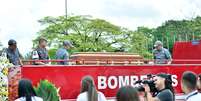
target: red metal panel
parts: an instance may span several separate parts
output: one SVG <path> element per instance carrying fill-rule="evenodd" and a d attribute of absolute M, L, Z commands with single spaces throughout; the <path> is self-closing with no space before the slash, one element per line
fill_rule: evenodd
<path fill-rule="evenodd" d="M 174 44 L 173 51 L 173 60 L 176 60 L 172 62 L 174 63 L 172 64 L 185 64 L 183 63 L 188 64 L 201 64 L 201 41 L 194 41 L 190 42 L 177 42 Z M 181 59 L 186 60 L 184 61 L 177 61 L 179 60 L 183 60 Z M 186 61 L 187 60 L 185 59 L 189 60 L 190 61 Z"/>
<path fill-rule="evenodd" d="M 60 92 L 62 99 L 75 99 L 79 93 L 80 92 L 80 88 L 81 78 L 86 75 L 92 75 L 95 80 L 95 84 L 98 85 L 98 79 L 101 75 L 107 79 L 107 87 L 106 89 L 98 89 L 101 91 L 108 97 L 114 97 L 119 87 L 120 77 L 124 77 L 128 76 L 129 78 L 130 85 L 131 83 L 131 75 L 132 77 L 136 77 L 139 79 L 143 77 L 143 75 L 150 74 L 155 74 L 163 72 L 168 73 L 174 75 L 174 84 L 176 85 L 175 90 L 177 93 L 181 93 L 180 84 L 180 79 L 183 72 L 188 70 L 193 71 L 196 73 L 201 73 L 201 64 L 200 66 L 192 65 L 188 66 L 182 65 L 174 65 L 158 66 L 160 65 L 154 66 L 33 66 L 29 65 L 31 66 L 23 66 L 22 69 L 22 77 L 25 78 L 31 79 L 35 86 L 41 79 L 46 79 L 50 81 L 56 85 L 56 86 L 61 88 Z M 113 89 L 109 88 L 108 84 L 114 85 L 116 80 L 112 79 L 111 83 L 108 79 L 112 77 L 116 79 L 117 79 L 117 86 Z"/>

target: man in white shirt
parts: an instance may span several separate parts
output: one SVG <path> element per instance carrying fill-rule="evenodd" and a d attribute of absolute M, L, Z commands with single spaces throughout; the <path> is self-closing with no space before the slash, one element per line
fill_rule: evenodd
<path fill-rule="evenodd" d="M 201 95 L 197 90 L 197 78 L 195 73 L 188 71 L 186 72 L 184 72 L 182 76 L 181 83 L 181 87 L 184 93 L 186 94 L 185 101 L 201 101 Z"/>

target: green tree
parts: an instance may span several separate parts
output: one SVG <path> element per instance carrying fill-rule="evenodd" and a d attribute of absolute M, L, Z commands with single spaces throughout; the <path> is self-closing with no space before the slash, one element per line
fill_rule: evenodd
<path fill-rule="evenodd" d="M 148 46 L 152 41 L 152 40 L 151 36 L 147 33 L 143 32 L 146 30 L 139 29 L 138 30 L 134 32 L 132 30 L 131 32 L 131 36 L 130 34 L 131 39 L 130 42 L 129 51 L 133 53 L 138 53 L 145 58 L 149 59 L 152 58 L 152 51 L 153 50 L 149 51 L 149 47 Z"/>
<path fill-rule="evenodd" d="M 96 19 L 90 16 L 69 16 L 67 20 L 64 16 L 54 17 L 45 17 L 38 22 L 45 28 L 38 32 L 38 37 L 33 40 L 35 48 L 37 45 L 37 39 L 41 37 L 47 38 L 49 44 L 48 44 L 50 48 L 49 53 L 52 59 L 54 57 L 56 50 L 60 47 L 63 40 L 70 40 L 74 44 L 75 48 L 69 52 L 99 52 L 103 51 L 110 52 L 131 52 L 140 54 L 146 58 L 152 58 L 153 43 L 157 40 L 161 40 L 166 48 L 172 49 L 175 41 L 186 41 L 195 39 L 195 40 L 200 38 L 201 28 L 201 16 L 190 20 L 169 20 L 165 22 L 160 26 L 156 28 L 138 27 L 136 31 L 131 30 L 112 24 L 109 22 L 102 19 Z"/>
<path fill-rule="evenodd" d="M 102 19 L 93 19 L 92 17 L 88 16 L 69 16 L 68 19 L 62 16 L 54 18 L 55 17 L 46 17 L 38 21 L 45 27 L 43 30 L 39 31 L 38 36 L 34 41 L 33 39 L 34 47 L 38 46 L 37 45 L 37 41 L 40 37 L 44 37 L 48 40 L 50 48 L 53 49 L 50 54 L 54 53 L 53 51 L 59 47 L 60 47 L 63 40 L 71 40 L 75 47 L 72 52 L 90 52 L 88 51 L 94 52 L 98 52 L 105 51 L 110 52 L 119 51 L 121 47 L 123 51 L 124 51 L 126 47 L 125 46 L 126 41 L 128 38 L 127 31 L 128 30 L 112 24 Z M 68 33 L 64 32 L 68 29 Z"/>
<path fill-rule="evenodd" d="M 172 51 L 173 46 L 176 41 L 184 41 L 199 40 L 201 35 L 201 17 L 197 17 L 189 20 L 169 20 L 164 23 L 160 26 L 155 29 L 153 29 L 152 34 L 154 36 L 153 39 L 154 41 L 159 40 L 160 40 L 164 43 L 164 47 L 165 47 L 171 50 Z"/>

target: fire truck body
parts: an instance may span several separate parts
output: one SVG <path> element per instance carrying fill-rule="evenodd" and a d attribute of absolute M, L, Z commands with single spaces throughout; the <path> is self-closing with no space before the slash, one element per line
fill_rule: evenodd
<path fill-rule="evenodd" d="M 142 58 L 137 57 L 139 60 L 136 65 L 131 65 L 132 59 L 128 59 L 128 61 L 123 60 L 124 64 L 116 65 L 112 64 L 111 59 L 109 59 L 103 64 L 98 64 L 103 61 L 96 61 L 97 65 L 93 65 L 89 64 L 87 65 L 83 65 L 85 61 L 83 60 L 76 61 L 76 63 L 82 64 L 80 65 L 61 66 L 55 65 L 45 66 L 29 65 L 25 65 L 20 68 L 21 78 L 27 78 L 33 81 L 33 84 L 36 85 L 41 80 L 47 79 L 48 80 L 56 85 L 56 87 L 60 88 L 60 94 L 62 99 L 75 99 L 80 92 L 80 88 L 81 80 L 83 76 L 90 75 L 94 78 L 97 89 L 104 93 L 108 98 L 114 97 L 116 93 L 119 88 L 126 85 L 130 85 L 134 86 L 135 81 L 145 79 L 147 74 L 155 74 L 163 72 L 164 73 L 168 73 L 172 75 L 173 85 L 177 94 L 182 94 L 180 83 L 181 77 L 183 72 L 188 71 L 192 71 L 198 74 L 201 74 L 201 41 L 195 41 L 191 42 L 176 42 L 173 49 L 173 60 L 172 64 L 168 65 L 143 64 Z M 178 101 L 180 99 L 178 96 Z"/>

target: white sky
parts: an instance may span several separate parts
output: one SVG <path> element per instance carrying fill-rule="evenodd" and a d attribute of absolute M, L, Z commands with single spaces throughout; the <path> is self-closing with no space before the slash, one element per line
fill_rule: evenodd
<path fill-rule="evenodd" d="M 96 18 L 101 18 L 106 20 L 114 24 L 131 29 L 135 30 L 139 26 L 145 26 L 151 28 L 156 27 L 160 25 L 167 20 L 172 19 L 178 19 L 176 20 L 185 19 L 189 19 L 198 15 L 201 15 L 201 0 L 68 0 L 68 13 L 76 15 L 91 15 Z M 16 40 L 18 43 L 19 50 L 24 54 L 30 51 L 32 45 L 32 41 L 41 27 L 37 21 L 38 20 L 46 16 L 59 16 L 65 14 L 65 3 L 64 5 L 65 0 L 0 0 L 0 40 L 6 48 L 7 46 L 7 41 L 12 38 Z"/>

